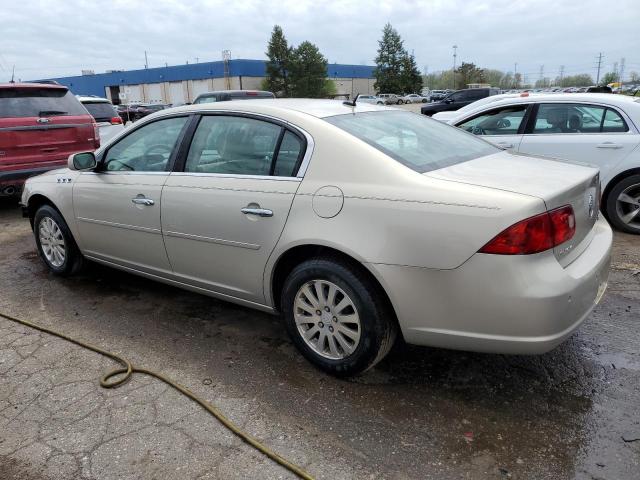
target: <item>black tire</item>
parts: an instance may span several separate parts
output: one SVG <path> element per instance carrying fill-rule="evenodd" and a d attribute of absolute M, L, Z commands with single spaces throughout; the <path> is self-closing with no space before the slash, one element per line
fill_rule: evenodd
<path fill-rule="evenodd" d="M 394 343 L 397 333 L 397 323 L 392 311 L 379 287 L 359 269 L 345 262 L 329 257 L 309 259 L 295 267 L 284 282 L 281 297 L 281 308 L 287 330 L 293 342 L 307 360 L 326 372 L 341 377 L 357 375 L 372 367 L 387 355 Z M 325 358 L 315 351 L 306 343 L 298 329 L 294 316 L 294 303 L 299 290 L 309 281 L 322 280 L 331 282 L 344 291 L 353 302 L 360 319 L 360 337 L 359 342 L 351 354 L 341 359 L 333 359 Z"/>
<path fill-rule="evenodd" d="M 58 211 L 49 205 L 43 205 L 35 213 L 33 225 L 33 229 L 37 247 L 40 257 L 52 273 L 62 276 L 69 276 L 79 271 L 84 264 L 84 258 L 79 249 L 65 221 Z M 47 218 L 51 219 L 57 225 L 64 240 L 64 262 L 60 265 L 56 265 L 50 260 L 47 257 L 42 246 L 39 231 L 42 223 Z"/>
<path fill-rule="evenodd" d="M 605 212 L 608 219 L 615 228 L 621 231 L 634 234 L 640 234 L 640 212 L 636 218 L 635 225 L 624 222 L 621 217 L 624 212 L 620 212 L 618 208 L 617 201 L 620 194 L 624 191 L 631 188 L 631 192 L 636 192 L 631 196 L 636 196 L 640 195 L 640 174 L 635 174 L 627 177 L 617 182 L 609 192 L 606 199 Z M 626 205 L 629 211 L 634 207 L 631 205 Z"/>

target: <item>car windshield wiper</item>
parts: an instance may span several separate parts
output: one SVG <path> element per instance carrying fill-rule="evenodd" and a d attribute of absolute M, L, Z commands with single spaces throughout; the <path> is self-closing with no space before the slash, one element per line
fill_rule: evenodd
<path fill-rule="evenodd" d="M 43 116 L 54 115 L 62 115 L 67 114 L 69 113 L 65 111 L 51 110 L 43 110 L 45 111 L 41 111 L 37 114 L 41 117 Z"/>

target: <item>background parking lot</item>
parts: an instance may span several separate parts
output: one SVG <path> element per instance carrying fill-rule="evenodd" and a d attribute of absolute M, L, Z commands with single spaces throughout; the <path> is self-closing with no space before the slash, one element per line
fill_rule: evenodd
<path fill-rule="evenodd" d="M 608 294 L 576 335 L 554 351 L 539 357 L 488 355 L 401 346 L 371 372 L 349 381 L 334 379 L 314 369 L 294 350 L 278 318 L 95 265 L 81 276 L 68 279 L 51 276 L 37 256 L 31 231 L 14 203 L 0 203 L 0 310 L 59 330 L 125 356 L 138 365 L 158 369 L 220 407 L 230 417 L 280 453 L 307 468 L 316 478 L 435 478 L 633 479 L 640 468 L 640 327 L 640 238 L 617 233 Z M 97 379 L 114 364 L 90 352 L 0 319 L 0 479 L 252 478 L 291 478 L 286 472 L 239 441 L 197 407 L 153 379 L 138 376 L 118 390 L 101 390 Z"/>

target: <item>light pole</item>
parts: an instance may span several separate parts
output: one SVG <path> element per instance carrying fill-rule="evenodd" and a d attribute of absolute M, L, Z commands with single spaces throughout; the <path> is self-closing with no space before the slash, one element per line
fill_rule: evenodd
<path fill-rule="evenodd" d="M 453 90 L 457 89 L 456 88 L 456 84 L 455 73 L 456 67 L 457 47 L 458 49 L 457 45 L 453 45 L 453 69 L 452 73 L 453 81 Z"/>

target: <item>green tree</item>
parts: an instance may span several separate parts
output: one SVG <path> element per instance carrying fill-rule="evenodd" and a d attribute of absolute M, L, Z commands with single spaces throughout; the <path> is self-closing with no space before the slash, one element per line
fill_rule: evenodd
<path fill-rule="evenodd" d="M 485 83 L 484 70 L 478 67 L 473 63 L 469 63 L 463 62 L 455 71 L 456 75 L 456 88 L 461 89 L 467 88 L 468 84 L 475 83 Z"/>
<path fill-rule="evenodd" d="M 289 78 L 292 97 L 313 98 L 321 98 L 328 96 L 328 86 L 326 81 L 327 71 L 327 60 L 320 52 L 317 46 L 308 41 L 304 41 L 296 48 L 292 52 L 289 64 Z"/>
<path fill-rule="evenodd" d="M 406 54 L 405 55 L 402 60 L 402 66 L 400 78 L 401 82 L 401 88 L 398 92 L 407 94 L 412 93 L 419 93 L 422 89 L 423 84 L 422 77 L 416 63 L 414 56 Z"/>
<path fill-rule="evenodd" d="M 266 66 L 266 78 L 263 84 L 263 88 L 272 92 L 278 96 L 284 96 L 286 97 L 290 95 L 290 83 L 289 78 L 290 58 L 293 50 L 288 46 L 288 43 L 280 26 L 275 25 L 273 29 L 266 54 L 268 58 Z"/>
<path fill-rule="evenodd" d="M 617 82 L 618 80 L 618 76 L 616 72 L 608 72 L 604 74 L 605 75 L 601 78 L 600 83 L 602 85 L 606 85 L 610 83 Z"/>
<path fill-rule="evenodd" d="M 403 62 L 407 55 L 403 45 L 403 41 L 397 31 L 388 22 L 383 29 L 383 35 L 381 40 L 379 40 L 379 48 L 375 59 L 376 67 L 374 71 L 374 76 L 376 80 L 374 87 L 379 93 L 400 93 L 403 89 L 403 82 L 402 78 Z"/>

